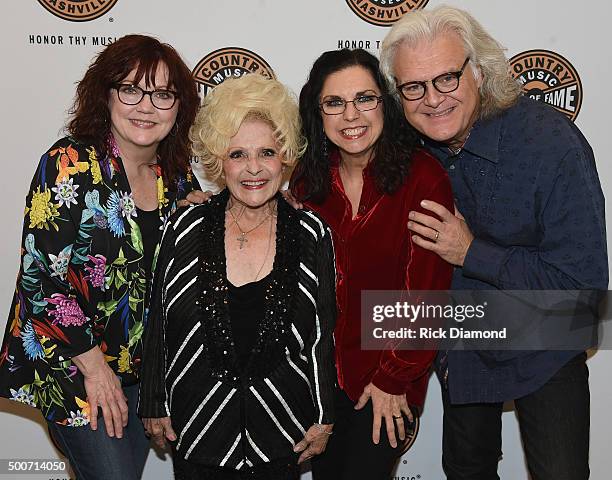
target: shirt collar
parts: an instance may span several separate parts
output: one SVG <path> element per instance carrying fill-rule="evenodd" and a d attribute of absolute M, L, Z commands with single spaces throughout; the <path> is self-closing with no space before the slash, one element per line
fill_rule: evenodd
<path fill-rule="evenodd" d="M 478 120 L 474 125 L 465 144 L 462 149 L 471 154 L 480 157 L 493 163 L 499 163 L 499 151 L 501 139 L 502 120 L 501 115 L 496 115 L 492 117 L 484 120 Z M 445 145 L 424 137 L 424 144 L 437 154 L 438 158 L 446 158 L 450 156 L 449 150 Z"/>

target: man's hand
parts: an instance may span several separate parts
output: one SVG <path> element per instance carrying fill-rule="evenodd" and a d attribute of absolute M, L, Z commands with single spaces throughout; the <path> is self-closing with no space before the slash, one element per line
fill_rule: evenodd
<path fill-rule="evenodd" d="M 155 443 L 159 448 L 164 449 L 167 444 L 166 440 L 174 441 L 178 438 L 172 427 L 170 417 L 164 417 L 160 418 L 142 418 L 146 434 L 152 437 Z"/>
<path fill-rule="evenodd" d="M 396 425 L 399 435 L 399 439 L 403 441 L 405 438 L 405 428 L 403 414 L 406 416 L 409 422 L 413 422 L 413 416 L 406 400 L 405 395 L 395 395 L 386 393 L 370 383 L 365 387 L 363 392 L 354 408 L 358 410 L 364 407 L 370 398 L 372 401 L 373 417 L 372 440 L 374 444 L 378 444 L 380 440 L 380 432 L 382 421 L 384 419 L 389 442 L 392 448 L 397 448 L 397 443 L 395 429 Z"/>
<path fill-rule="evenodd" d="M 193 190 L 187 194 L 186 198 L 178 201 L 178 206 L 181 207 L 188 206 L 196 204 L 201 204 L 207 202 L 213 196 L 213 192 L 208 190 L 207 191 Z"/>
<path fill-rule="evenodd" d="M 474 238 L 464 218 L 455 206 L 454 214 L 438 203 L 428 200 L 424 200 L 420 203 L 422 207 L 435 213 L 440 219 L 414 211 L 409 212 L 408 228 L 419 235 L 412 235 L 413 242 L 421 247 L 434 252 L 446 261 L 454 265 L 462 267 L 469 248 Z"/>

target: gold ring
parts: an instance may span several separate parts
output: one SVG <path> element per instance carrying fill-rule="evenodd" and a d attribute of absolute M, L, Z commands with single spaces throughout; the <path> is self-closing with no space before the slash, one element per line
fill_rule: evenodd
<path fill-rule="evenodd" d="M 439 237 L 440 232 L 438 231 L 437 230 L 434 238 L 434 241 L 437 241 Z"/>

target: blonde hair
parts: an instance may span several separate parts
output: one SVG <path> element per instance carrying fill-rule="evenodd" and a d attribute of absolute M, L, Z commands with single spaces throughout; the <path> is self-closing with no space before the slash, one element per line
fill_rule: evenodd
<path fill-rule="evenodd" d="M 451 32 L 457 34 L 462 40 L 466 55 L 470 57 L 470 62 L 475 79 L 482 75 L 482 85 L 480 89 L 480 118 L 487 118 L 513 105 L 521 94 L 521 86 L 512 78 L 508 61 L 504 53 L 504 47 L 491 36 L 480 24 L 477 20 L 464 10 L 443 5 L 430 10 L 413 11 L 395 24 L 385 38 L 381 48 L 381 67 L 386 76 L 392 81 L 394 80 L 393 69 L 394 60 L 398 47 L 402 45 L 414 46 L 423 41 L 432 41 L 439 36 Z"/>
<path fill-rule="evenodd" d="M 221 177 L 223 159 L 227 152 L 230 140 L 238 131 L 245 120 L 257 119 L 269 123 L 280 146 L 280 154 L 284 165 L 292 166 L 306 149 L 306 141 L 301 132 L 301 126 L 298 108 L 294 95 L 282 84 L 276 80 L 267 78 L 257 73 L 251 73 L 238 78 L 229 78 L 215 88 L 205 97 L 189 135 L 193 144 L 192 149 L 195 156 L 199 157 L 208 176 L 213 181 Z"/>

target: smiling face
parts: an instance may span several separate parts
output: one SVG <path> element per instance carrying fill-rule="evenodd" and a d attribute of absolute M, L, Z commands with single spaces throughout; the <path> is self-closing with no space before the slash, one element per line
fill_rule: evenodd
<path fill-rule="evenodd" d="M 145 95 L 137 105 L 125 105 L 119 100 L 117 90 L 112 88 L 109 95 L 109 109 L 111 117 L 111 130 L 120 149 L 124 155 L 136 151 L 149 150 L 154 154 L 161 141 L 168 135 L 176 120 L 179 104 L 178 99 L 170 110 L 161 110 L 152 105 L 150 95 Z M 145 75 L 137 85 L 144 90 L 168 89 L 168 70 L 165 64 L 159 63 L 155 75 L 156 85 L 149 85 L 145 83 Z M 133 83 L 137 69 L 133 69 L 120 83 L 125 84 Z"/>
<path fill-rule="evenodd" d="M 222 163 L 225 181 L 233 200 L 249 208 L 258 208 L 264 206 L 278 191 L 281 185 L 283 167 L 280 146 L 275 138 L 273 129 L 269 123 L 258 119 L 248 119 L 243 122 L 238 131 L 230 140 L 226 157 Z"/>
<path fill-rule="evenodd" d="M 480 100 L 479 89 L 482 83 L 482 77 L 476 78 L 469 63 L 461 76 L 457 90 L 449 93 L 440 93 L 428 82 L 425 95 L 421 100 L 408 101 L 402 97 L 403 108 L 407 121 L 421 133 L 427 137 L 452 147 L 461 147 L 478 116 Z M 459 71 L 467 56 L 462 41 L 457 34 L 450 32 L 438 36 L 433 42 L 423 41 L 414 46 L 400 45 L 397 50 L 393 66 L 395 79 L 398 85 L 414 81 L 429 81 L 441 74 Z"/>
<path fill-rule="evenodd" d="M 338 147 L 342 160 L 369 161 L 376 143 L 381 135 L 383 127 L 383 106 L 380 102 L 376 108 L 366 111 L 358 111 L 353 103 L 347 103 L 344 113 L 333 115 L 328 115 L 321 112 L 324 131 L 330 141 Z M 321 90 L 320 102 L 343 100 L 348 102 L 361 97 L 374 96 L 380 96 L 381 92 L 371 74 L 364 68 L 360 66 L 351 66 L 329 75 L 326 79 Z"/>

